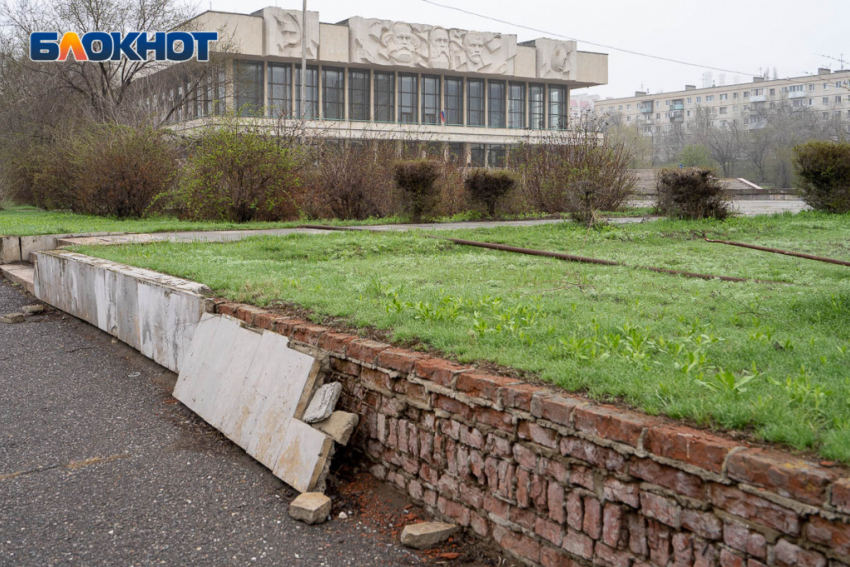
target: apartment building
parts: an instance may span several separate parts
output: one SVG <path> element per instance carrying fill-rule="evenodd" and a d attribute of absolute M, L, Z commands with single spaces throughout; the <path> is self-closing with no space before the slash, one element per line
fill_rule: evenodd
<path fill-rule="evenodd" d="M 231 85 L 216 98 L 227 98 L 227 107 L 255 117 L 305 119 L 306 130 L 332 139 L 354 139 L 396 137 L 451 145 L 451 152 L 477 163 L 494 163 L 503 157 L 507 145 L 545 140 L 552 132 L 569 128 L 570 89 L 607 84 L 608 67 L 607 54 L 579 51 L 575 42 L 542 38 L 519 43 L 516 35 L 474 31 L 387 20 L 353 17 L 335 24 L 320 23 L 318 12 L 306 12 L 269 6 L 250 15 L 207 11 L 192 20 L 197 28 L 222 31 L 236 46 Z M 187 103 L 173 119 L 187 127 L 201 125 L 220 105 L 210 103 L 209 98 Z M 301 109 L 302 37 L 306 36 L 307 61 L 305 109 Z M 167 96 L 180 96 L 177 84 Z M 218 93 L 218 88 L 211 83 L 208 90 Z"/>
<path fill-rule="evenodd" d="M 747 129 L 757 129 L 765 126 L 765 112 L 785 102 L 794 110 L 808 109 L 820 118 L 850 121 L 850 70 L 832 72 L 828 69 L 819 69 L 817 74 L 785 79 L 772 80 L 756 77 L 753 82 L 699 89 L 692 85 L 686 85 L 685 90 L 651 95 L 645 92 L 637 92 L 632 97 L 604 99 L 596 102 L 593 113 L 599 118 L 625 125 L 635 125 L 646 134 L 668 132 L 678 124 L 689 130 L 702 112 L 703 119 L 710 119 L 713 125 L 721 127 L 733 125 Z"/>

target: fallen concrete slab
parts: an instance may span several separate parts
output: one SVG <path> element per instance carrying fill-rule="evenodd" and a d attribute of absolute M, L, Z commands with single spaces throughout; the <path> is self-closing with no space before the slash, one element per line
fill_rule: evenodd
<path fill-rule="evenodd" d="M 0 264 L 8 264 L 22 261 L 20 245 L 20 238 L 17 236 L 2 236 L 0 239 Z"/>
<path fill-rule="evenodd" d="M 313 393 L 320 370 L 320 362 L 308 355 L 290 348 L 288 338 L 275 333 L 249 328 L 240 320 L 226 316 L 205 314 L 198 324 L 173 395 L 198 415 L 271 470 L 277 476 L 301 492 L 323 489 L 328 464 L 334 448 L 332 437 L 300 421 Z"/>

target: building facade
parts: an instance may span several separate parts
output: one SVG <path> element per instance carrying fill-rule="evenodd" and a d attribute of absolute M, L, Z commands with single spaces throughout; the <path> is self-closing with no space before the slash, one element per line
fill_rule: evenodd
<path fill-rule="evenodd" d="M 539 39 L 518 44 L 516 35 L 353 17 L 336 24 L 321 23 L 317 12 L 307 12 L 304 23 L 301 11 L 269 7 L 249 15 L 208 11 L 198 16 L 191 24 L 207 30 L 220 30 L 235 46 L 231 80 L 207 87 L 217 94 L 185 104 L 172 120 L 191 126 L 223 108 L 211 102 L 213 98 L 225 99 L 227 107 L 241 114 L 275 119 L 304 119 L 304 129 L 333 139 L 360 139 L 394 137 L 450 145 L 451 151 L 477 162 L 496 162 L 510 144 L 539 141 L 569 127 L 571 89 L 607 83 L 607 54 L 577 51 L 576 42 Z M 306 37 L 307 60 L 305 109 L 301 110 L 301 68 L 302 32 Z M 180 90 L 169 95 L 179 98 Z"/>
<path fill-rule="evenodd" d="M 594 110 L 595 116 L 624 125 L 635 125 L 645 134 L 668 132 L 679 124 L 687 130 L 699 119 L 710 120 L 712 125 L 721 127 L 734 125 L 749 130 L 764 128 L 766 111 L 786 102 L 793 110 L 809 109 L 822 119 L 842 120 L 850 122 L 850 70 L 832 72 L 828 69 L 819 69 L 818 74 L 786 79 L 770 80 L 758 77 L 751 83 L 697 89 L 694 85 L 687 85 L 683 91 L 651 95 L 645 92 L 636 92 L 634 97 L 612 98 L 596 101 Z"/>

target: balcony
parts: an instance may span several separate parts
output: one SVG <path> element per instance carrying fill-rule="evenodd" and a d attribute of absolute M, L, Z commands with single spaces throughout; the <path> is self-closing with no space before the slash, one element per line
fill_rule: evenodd
<path fill-rule="evenodd" d="M 684 111 L 680 109 L 681 110 L 672 110 L 669 114 L 671 123 L 680 123 L 684 122 Z"/>
<path fill-rule="evenodd" d="M 755 102 L 764 102 L 768 99 L 766 95 L 759 95 L 757 96 L 751 96 L 749 100 L 754 103 Z"/>
<path fill-rule="evenodd" d="M 680 111 L 684 109 L 684 106 L 683 102 L 677 102 L 679 101 L 671 103 L 670 107 L 669 107 L 671 111 Z"/>
<path fill-rule="evenodd" d="M 796 91 L 798 92 L 793 92 L 789 93 L 789 98 L 791 99 L 795 99 L 804 98 L 808 95 L 805 92 L 801 91 Z"/>
<path fill-rule="evenodd" d="M 644 113 L 652 113 L 654 108 L 652 102 L 647 103 L 642 105 L 638 105 L 638 108 L 639 112 Z"/>

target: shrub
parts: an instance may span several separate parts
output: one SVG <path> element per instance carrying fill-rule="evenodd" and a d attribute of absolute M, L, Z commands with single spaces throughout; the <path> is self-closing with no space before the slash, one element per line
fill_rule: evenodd
<path fill-rule="evenodd" d="M 628 167 L 632 156 L 624 143 L 601 139 L 592 133 L 553 133 L 550 138 L 539 144 L 525 144 L 510 153 L 508 167 L 517 173 L 519 180 L 519 196 L 527 209 L 535 212 L 558 213 L 566 212 L 577 213 L 585 209 L 588 203 L 587 187 L 593 186 L 591 205 L 596 210 L 616 211 L 623 207 L 634 191 L 635 177 Z"/>
<path fill-rule="evenodd" d="M 170 189 L 177 172 L 176 152 L 164 132 L 150 128 L 139 129 L 114 125 L 104 125 L 86 130 L 80 135 L 74 148 L 72 192 L 74 197 L 70 204 L 71 208 L 77 211 L 93 214 L 113 216 L 120 218 L 140 217 L 145 214 L 156 196 Z"/>
<path fill-rule="evenodd" d="M 394 179 L 397 185 L 402 191 L 406 202 L 406 206 L 414 222 L 418 222 L 425 216 L 429 214 L 434 210 L 438 193 L 436 182 L 440 175 L 440 163 L 432 160 L 410 160 L 395 163 L 394 172 Z"/>
<path fill-rule="evenodd" d="M 714 175 L 711 170 L 699 168 L 687 168 L 683 169 L 663 169 L 658 176 L 658 200 L 657 207 L 660 212 L 671 217 L 693 220 L 707 218 L 722 220 L 728 217 L 730 213 L 729 199 L 724 185 Z"/>
<path fill-rule="evenodd" d="M 237 222 L 282 220 L 296 218 L 300 212 L 296 200 L 299 183 L 293 151 L 281 145 L 281 141 L 273 136 L 250 129 L 241 129 L 234 123 L 207 131 L 200 136 L 187 161 L 186 172 L 176 198 L 176 204 L 184 217 L 191 219 L 224 220 Z"/>
<path fill-rule="evenodd" d="M 483 168 L 471 171 L 467 176 L 464 183 L 467 190 L 475 200 L 480 202 L 486 206 L 490 217 L 494 218 L 497 203 L 513 188 L 516 182 L 513 175 L 507 171 L 491 171 Z"/>
<path fill-rule="evenodd" d="M 350 143 L 321 143 L 312 154 L 314 165 L 306 175 L 304 185 L 310 189 L 303 192 L 303 208 L 310 217 L 348 219 L 360 219 L 389 216 L 399 211 L 392 176 L 392 164 L 395 159 L 395 149 L 393 144 L 379 141 Z"/>
<path fill-rule="evenodd" d="M 811 141 L 794 148 L 795 158 L 794 162 L 798 188 L 801 190 L 803 200 L 815 210 L 836 213 L 850 212 L 850 143 L 846 142 Z"/>

